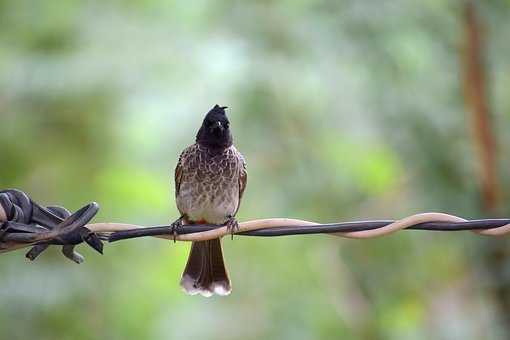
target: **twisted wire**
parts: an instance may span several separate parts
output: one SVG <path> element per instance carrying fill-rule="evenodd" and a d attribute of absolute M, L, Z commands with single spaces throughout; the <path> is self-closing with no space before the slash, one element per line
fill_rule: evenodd
<path fill-rule="evenodd" d="M 225 226 L 208 224 L 175 226 L 169 225 L 146 227 L 131 224 L 113 223 L 90 223 L 100 208 L 96 203 L 91 203 L 72 214 L 67 209 L 60 207 L 43 207 L 34 202 L 22 191 L 12 189 L 0 191 L 0 253 L 27 247 L 32 247 L 26 257 L 33 260 L 50 245 L 61 245 L 65 256 L 78 263 L 84 260 L 80 255 L 73 251 L 73 247 L 81 243 L 85 242 L 99 252 L 102 252 L 102 241 L 117 242 L 117 241 L 149 236 L 178 241 L 204 241 L 231 235 L 232 231 Z M 453 231 L 470 231 L 479 235 L 490 236 L 501 236 L 510 235 L 510 219 L 489 219 L 467 220 L 460 217 L 443 213 L 431 212 L 412 215 L 398 220 L 359 221 L 322 224 L 315 222 L 296 219 L 283 218 L 258 219 L 240 223 L 239 228 L 235 230 L 235 235 L 246 236 L 270 237 L 294 235 L 324 234 L 351 239 L 362 239 L 386 236 L 402 230 Z"/>
<path fill-rule="evenodd" d="M 448 214 L 431 212 L 412 215 L 396 221 L 385 220 L 381 221 L 362 221 L 324 224 L 296 219 L 278 218 L 254 220 L 240 223 L 235 235 L 268 237 L 294 235 L 319 234 L 327 234 L 340 237 L 356 239 L 379 237 L 392 234 L 401 230 L 457 231 L 469 230 L 480 235 L 493 236 L 502 236 L 510 234 L 510 219 L 490 219 L 469 221 L 460 217 Z M 86 225 L 89 229 L 95 232 L 106 232 L 111 233 L 108 239 L 112 242 L 128 239 L 149 236 L 154 236 L 167 239 L 174 239 L 180 241 L 204 241 L 226 236 L 231 234 L 226 226 L 208 225 L 184 225 L 175 230 L 176 236 L 174 236 L 172 226 L 146 227 L 127 224 L 97 223 Z"/>

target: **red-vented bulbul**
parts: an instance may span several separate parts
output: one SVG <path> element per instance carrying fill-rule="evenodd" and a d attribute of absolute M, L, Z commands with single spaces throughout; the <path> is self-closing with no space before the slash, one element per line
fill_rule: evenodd
<path fill-rule="evenodd" d="M 176 227 L 179 223 L 191 224 L 225 224 L 233 232 L 237 226 L 235 216 L 239 208 L 242 196 L 247 183 L 246 163 L 240 152 L 234 147 L 228 119 L 225 112 L 225 107 L 215 105 L 206 115 L 196 137 L 196 143 L 186 148 L 180 156 L 175 172 L 175 190 L 177 207 L 181 214 L 181 218 L 175 222 Z M 188 294 L 200 294 L 204 296 L 210 296 L 215 293 L 219 295 L 228 295 L 231 291 L 231 285 L 228 273 L 225 267 L 220 239 L 215 239 L 208 241 L 193 242 L 187 264 L 181 279 L 181 285 Z"/>

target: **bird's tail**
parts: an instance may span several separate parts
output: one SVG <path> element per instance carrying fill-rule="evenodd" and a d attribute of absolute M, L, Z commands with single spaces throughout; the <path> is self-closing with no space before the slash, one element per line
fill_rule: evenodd
<path fill-rule="evenodd" d="M 181 287 L 190 295 L 200 294 L 208 297 L 214 294 L 223 295 L 229 295 L 231 292 L 231 285 L 228 273 L 225 266 L 222 251 L 222 247 L 220 239 L 213 239 L 215 240 L 193 242 L 187 264 L 181 279 Z"/>

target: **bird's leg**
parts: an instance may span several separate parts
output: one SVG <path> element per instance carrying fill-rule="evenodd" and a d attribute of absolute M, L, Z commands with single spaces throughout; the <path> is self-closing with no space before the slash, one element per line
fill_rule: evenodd
<path fill-rule="evenodd" d="M 231 234 L 231 238 L 233 241 L 234 234 L 239 231 L 239 224 L 235 217 L 229 214 L 227 222 L 225 224 L 226 228 L 227 226 L 227 231 Z"/>
<path fill-rule="evenodd" d="M 178 234 L 177 232 L 178 228 L 182 226 L 185 215 L 181 215 L 178 219 L 171 224 L 171 231 L 173 235 L 173 240 L 175 244 L 176 242 L 176 238 Z"/>

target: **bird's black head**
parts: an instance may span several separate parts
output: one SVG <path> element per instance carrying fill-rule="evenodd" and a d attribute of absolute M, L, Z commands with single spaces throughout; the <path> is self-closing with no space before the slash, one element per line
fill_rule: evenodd
<path fill-rule="evenodd" d="M 215 105 L 207 114 L 197 135 L 196 142 L 201 145 L 216 150 L 222 150 L 231 146 L 233 142 L 229 126 L 230 124 L 225 112 L 226 107 L 222 107 Z"/>

